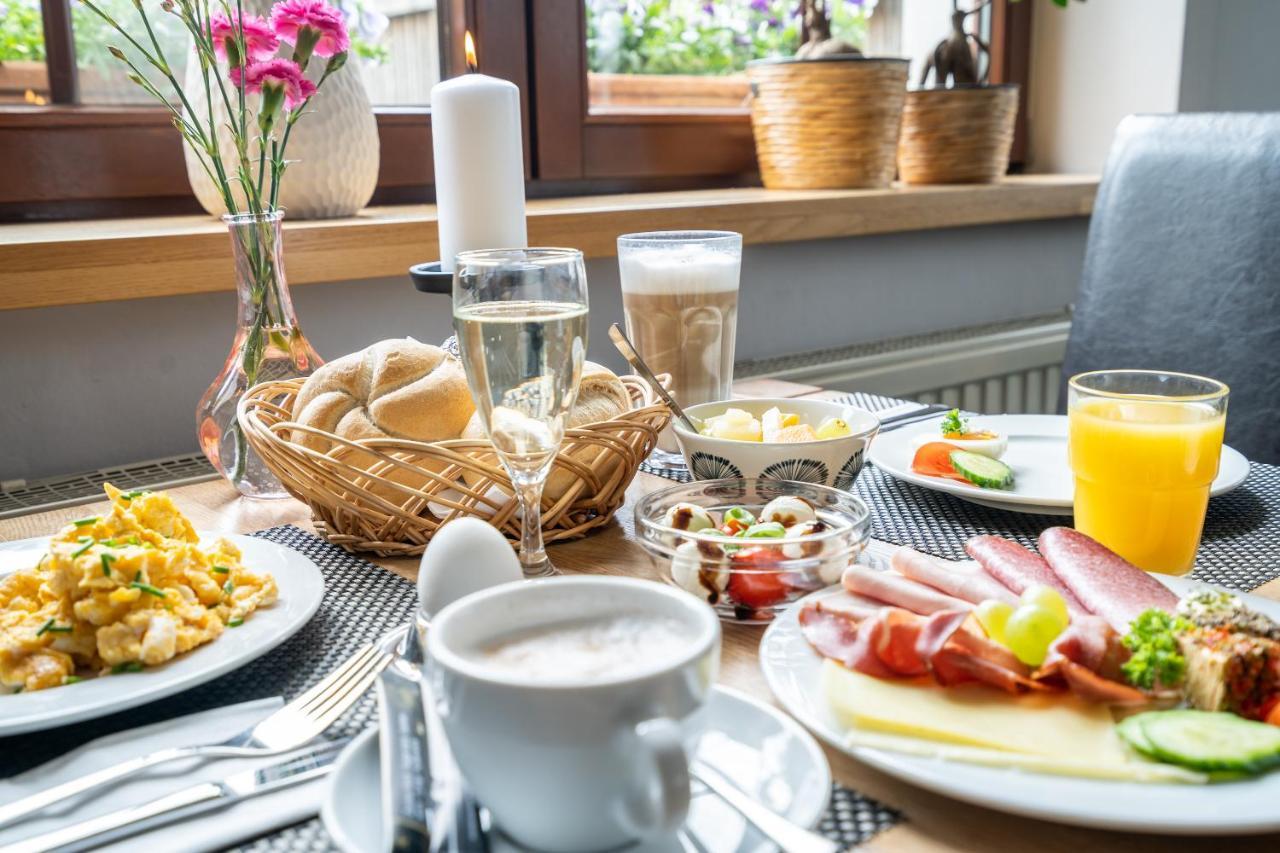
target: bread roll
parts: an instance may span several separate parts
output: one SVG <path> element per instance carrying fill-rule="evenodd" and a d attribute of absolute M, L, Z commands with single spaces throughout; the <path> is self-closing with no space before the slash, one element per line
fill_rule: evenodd
<path fill-rule="evenodd" d="M 566 430 L 613 419 L 631 409 L 631 399 L 627 388 L 609 368 L 587 360 L 583 365 L 577 399 L 565 421 Z M 553 468 L 544 488 L 544 498 L 553 501 L 558 500 L 577 478 L 571 472 L 557 471 Z M 486 440 L 486 435 L 481 413 L 475 412 L 461 433 L 463 438 Z M 598 457 L 608 452 L 604 447 L 587 447 L 579 450 L 573 457 L 586 466 L 594 468 Z M 473 485 L 480 479 L 477 475 L 463 475 L 467 482 Z M 605 479 L 612 473 L 612 469 L 596 472 Z"/>
<path fill-rule="evenodd" d="M 305 383 L 294 403 L 293 420 L 350 439 L 379 438 L 400 438 L 421 441 L 436 441 L 458 438 L 475 410 L 461 363 L 439 348 L 409 339 L 385 340 L 321 366 Z M 297 430 L 294 441 L 325 453 L 334 444 L 322 436 Z"/>

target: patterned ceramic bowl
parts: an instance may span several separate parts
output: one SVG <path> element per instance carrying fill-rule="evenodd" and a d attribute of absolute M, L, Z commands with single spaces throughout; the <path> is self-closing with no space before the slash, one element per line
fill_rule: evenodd
<path fill-rule="evenodd" d="M 681 484 L 650 493 L 638 502 L 635 511 L 637 537 L 666 581 L 708 601 L 724 620 L 766 625 L 775 615 L 800 597 L 838 582 L 845 568 L 861 554 L 869 535 L 869 511 L 864 501 L 845 491 L 818 485 L 770 479 L 719 479 Z M 723 524 L 726 512 L 737 506 L 759 521 L 771 506 L 791 504 L 786 513 L 798 511 L 811 518 L 787 524 L 786 535 L 778 538 L 730 537 L 714 528 L 691 523 L 695 516 L 713 524 Z"/>
<path fill-rule="evenodd" d="M 849 491 L 861 469 L 867 448 L 879 429 L 879 419 L 871 412 L 836 402 L 817 400 L 764 398 L 700 404 L 685 409 L 690 414 L 703 419 L 717 415 L 732 407 L 742 409 L 758 418 L 775 406 L 785 413 L 797 413 L 802 421 L 816 427 L 827 417 L 840 417 L 854 430 L 850 436 L 803 443 L 773 443 L 740 441 L 704 436 L 691 431 L 677 418 L 673 418 L 672 426 L 686 462 L 694 478 L 700 480 L 726 478 L 758 478 L 807 482 Z"/>

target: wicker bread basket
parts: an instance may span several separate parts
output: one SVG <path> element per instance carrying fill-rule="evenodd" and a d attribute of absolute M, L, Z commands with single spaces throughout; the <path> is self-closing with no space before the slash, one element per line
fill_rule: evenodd
<path fill-rule="evenodd" d="M 293 496 L 310 506 L 317 531 L 329 541 L 350 551 L 368 551 L 383 556 L 420 555 L 437 528 L 456 517 L 468 514 L 490 522 L 516 544 L 520 535 L 520 516 L 510 481 L 489 441 L 464 439 L 428 443 L 390 438 L 351 440 L 291 421 L 293 404 L 304 379 L 261 383 L 244 394 L 237 415 L 250 445 Z M 622 376 L 634 408 L 615 419 L 568 430 L 547 481 L 542 520 L 546 542 L 576 538 L 607 522 L 624 501 L 625 491 L 671 417 L 670 411 L 639 377 Z M 290 441 L 290 432 L 312 431 L 336 445 L 326 454 Z"/>
<path fill-rule="evenodd" d="M 748 64 L 748 74 L 752 84 L 752 124 L 763 185 L 771 189 L 820 189 L 888 187 L 894 178 L 899 129 L 908 75 L 907 59 L 849 57 L 800 60 L 760 60 Z"/>
<path fill-rule="evenodd" d="M 1015 84 L 1005 84 L 917 90 L 906 94 L 898 159 L 901 180 L 907 184 L 990 183 L 1000 179 L 1007 172 L 1017 116 L 1019 87 Z"/>

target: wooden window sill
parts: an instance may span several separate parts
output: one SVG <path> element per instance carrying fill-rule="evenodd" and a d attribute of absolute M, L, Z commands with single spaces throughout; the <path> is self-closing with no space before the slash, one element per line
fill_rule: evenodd
<path fill-rule="evenodd" d="M 613 256 L 618 234 L 689 226 L 740 231 L 749 245 L 833 238 L 1090 215 L 1097 188 L 1096 176 L 1012 176 L 995 185 L 967 185 L 848 191 L 771 191 L 749 188 L 530 200 L 528 207 L 530 244 L 575 246 L 591 257 Z M 185 216 L 0 225 L 0 310 L 7 310 L 227 290 L 234 288 L 228 238 L 222 224 L 211 217 Z M 412 264 L 436 259 L 438 251 L 434 205 L 373 207 L 350 219 L 286 222 L 285 253 L 289 283 L 295 285 L 404 275 Z"/>

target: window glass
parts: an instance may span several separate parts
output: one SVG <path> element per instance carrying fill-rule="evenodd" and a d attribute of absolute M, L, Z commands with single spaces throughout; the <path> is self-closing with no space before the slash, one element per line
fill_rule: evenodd
<path fill-rule="evenodd" d="M 362 73 L 371 102 L 375 105 L 428 105 L 431 88 L 440 78 L 437 0 L 341 0 L 348 16 L 355 51 L 361 58 Z"/>
<path fill-rule="evenodd" d="M 744 71 L 749 60 L 793 54 L 800 42 L 801 21 L 799 0 L 585 0 L 590 105 L 593 111 L 696 108 L 742 109 L 748 91 Z M 864 49 L 875 0 L 829 0 L 833 35 Z"/>
<path fill-rule="evenodd" d="M 88 104 L 153 104 L 155 100 L 127 77 L 132 71 L 110 53 L 111 47 L 118 47 L 148 82 L 165 95 L 176 101 L 172 86 L 165 76 L 150 64 L 142 52 L 135 48 L 108 23 L 78 0 L 70 0 L 80 102 Z M 133 0 L 94 0 L 94 5 L 110 16 L 153 54 L 162 53 L 177 80 L 184 83 L 190 46 L 187 30 L 177 16 L 162 12 L 159 3 L 147 3 L 148 17 L 160 49 L 151 44 Z"/>
<path fill-rule="evenodd" d="M 48 79 L 44 64 L 45 56 L 41 10 L 39 0 L 0 0 L 0 104 L 45 104 L 49 99 Z"/>

